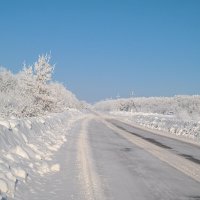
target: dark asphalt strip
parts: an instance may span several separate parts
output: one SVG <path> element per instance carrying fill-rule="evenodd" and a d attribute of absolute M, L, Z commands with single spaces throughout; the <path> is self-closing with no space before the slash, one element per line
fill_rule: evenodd
<path fill-rule="evenodd" d="M 172 149 L 172 148 L 168 146 L 163 144 L 160 142 L 159 142 L 152 138 L 142 136 L 133 132 L 129 131 L 123 127 L 120 126 L 112 122 L 111 122 L 113 125 L 120 129 L 125 131 L 129 133 L 145 140 L 158 146 L 166 149 Z"/>
<path fill-rule="evenodd" d="M 178 154 L 181 156 L 197 164 L 200 164 L 200 160 L 193 157 L 193 156 L 185 154 Z"/>
<path fill-rule="evenodd" d="M 174 149 L 160 142 L 155 140 L 155 139 L 147 137 L 145 137 L 141 135 L 128 130 L 126 128 L 122 127 L 115 123 L 111 121 L 107 121 L 110 123 L 120 129 L 127 132 L 128 133 L 129 133 L 136 136 L 137 137 L 141 138 L 153 144 L 162 148 L 169 149 L 169 150 L 173 150 Z M 177 152 L 177 156 L 178 155 L 185 158 L 186 159 L 191 161 L 192 162 L 197 163 L 195 164 L 200 164 L 200 160 L 196 158 L 193 157 L 193 156 L 185 154 L 181 154 Z"/>

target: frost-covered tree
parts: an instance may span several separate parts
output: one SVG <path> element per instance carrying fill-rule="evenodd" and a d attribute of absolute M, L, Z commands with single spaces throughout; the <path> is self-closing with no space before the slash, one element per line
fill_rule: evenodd
<path fill-rule="evenodd" d="M 30 103 L 30 101 L 32 106 L 30 109 L 30 107 L 26 105 L 23 110 L 22 113 L 30 115 L 37 115 L 39 113 L 50 111 L 53 109 L 53 105 L 54 101 L 53 97 L 51 97 L 50 92 L 49 83 L 51 80 L 54 67 L 50 63 L 50 56 L 48 55 L 43 55 L 38 57 L 38 59 L 33 66 L 28 66 L 27 68 L 25 64 L 23 70 L 19 75 L 20 79 L 20 83 L 22 90 L 21 92 L 22 96 L 28 96 L 27 102 Z"/>
<path fill-rule="evenodd" d="M 41 55 L 35 63 L 31 66 L 26 66 L 25 63 L 22 71 L 15 75 L 9 71 L 5 69 L 0 69 L 0 115 L 4 117 L 16 116 L 17 117 L 30 117 L 34 116 L 43 115 L 48 112 L 61 112 L 68 108 L 80 108 L 82 105 L 76 98 L 74 94 L 67 90 L 62 84 L 53 82 L 52 77 L 54 66 L 50 62 L 50 55 Z"/>
<path fill-rule="evenodd" d="M 0 114 L 1 116 L 5 115 L 7 116 L 12 114 L 15 106 L 15 101 L 16 103 L 14 96 L 15 96 L 15 92 L 17 89 L 17 78 L 9 71 L 3 68 L 1 68 L 0 71 L 0 112 L 1 110 Z"/>
<path fill-rule="evenodd" d="M 62 84 L 58 83 L 51 83 L 50 86 L 50 94 L 51 96 L 57 98 L 55 99 L 54 100 L 54 109 L 58 111 L 58 110 L 63 109 L 63 110 L 67 108 L 76 108 L 80 107 L 80 103 L 77 99 L 74 94 L 65 88 Z"/>
<path fill-rule="evenodd" d="M 43 84 L 47 84 L 50 80 L 51 81 L 54 68 L 55 67 L 50 64 L 50 59 L 51 59 L 50 55 L 46 54 L 47 55 L 43 55 L 39 56 L 38 60 L 39 61 L 35 62 L 34 67 L 34 75 L 36 79 L 37 83 Z"/>
<path fill-rule="evenodd" d="M 35 86 L 36 84 L 33 72 L 32 66 L 28 66 L 28 67 L 24 64 L 23 70 L 18 74 L 16 75 L 18 78 L 19 87 L 19 91 L 20 97 L 24 99 L 23 102 L 19 103 L 19 108 L 18 106 L 19 114 L 20 115 L 25 117 L 28 116 L 35 116 L 38 111 L 36 106 L 35 103 L 34 95 L 36 91 L 36 87 Z"/>
<path fill-rule="evenodd" d="M 43 56 L 39 56 L 38 60 L 34 65 L 34 74 L 35 84 L 36 90 L 34 96 L 35 94 L 35 102 L 37 106 L 41 106 L 41 109 L 45 111 L 51 111 L 53 106 L 54 100 L 54 99 L 50 94 L 49 85 L 47 84 L 51 81 L 54 68 L 55 67 L 50 64 L 50 56 L 48 55 L 41 55 Z"/>
<path fill-rule="evenodd" d="M 17 81 L 13 74 L 9 71 L 2 67 L 0 69 L 0 92 L 9 92 L 10 90 L 14 90 Z"/>

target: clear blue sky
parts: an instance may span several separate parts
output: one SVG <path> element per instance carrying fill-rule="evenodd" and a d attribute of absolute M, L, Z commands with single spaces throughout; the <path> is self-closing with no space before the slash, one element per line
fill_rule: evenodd
<path fill-rule="evenodd" d="M 128 96 L 132 90 L 136 96 L 169 96 L 177 94 L 200 94 L 200 0 L 194 0 L 119 0 L 90 0 L 70 0 L 0 0 L 0 64 L 14 72 L 20 71 L 24 59 L 28 63 L 33 63 L 37 58 L 38 54 L 49 52 L 51 51 L 52 57 L 52 62 L 56 64 L 56 68 L 54 78 L 63 83 L 81 99 L 92 102 L 109 97 L 116 97 L 117 93 L 122 97 Z"/>

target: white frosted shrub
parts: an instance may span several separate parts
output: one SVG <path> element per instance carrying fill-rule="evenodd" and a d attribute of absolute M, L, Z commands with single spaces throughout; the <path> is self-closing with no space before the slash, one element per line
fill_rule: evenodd
<path fill-rule="evenodd" d="M 41 55 L 38 59 L 33 66 L 28 66 L 24 65 L 24 69 L 15 75 L 9 71 L 5 69 L 1 68 L 0 71 L 0 115 L 3 117 L 12 117 L 10 116 L 19 117 L 30 117 L 34 116 L 43 115 L 49 112 L 61 112 L 68 108 L 81 108 L 81 103 L 77 99 L 74 94 L 69 91 L 61 84 L 52 82 L 52 76 L 54 68 L 50 63 L 50 56 L 46 55 Z"/>

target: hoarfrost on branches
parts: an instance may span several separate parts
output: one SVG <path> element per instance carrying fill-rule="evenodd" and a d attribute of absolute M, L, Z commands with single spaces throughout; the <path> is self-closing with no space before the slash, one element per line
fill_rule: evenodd
<path fill-rule="evenodd" d="M 80 108 L 82 105 L 77 99 L 74 94 L 67 90 L 62 84 L 52 81 L 52 75 L 54 70 L 54 66 L 50 62 L 50 55 L 41 55 L 35 63 L 31 66 L 26 66 L 25 63 L 22 70 L 17 74 L 13 74 L 9 71 L 3 68 L 0 69 L 0 115 L 3 117 L 9 117 L 13 116 L 18 117 L 30 117 L 34 116 L 43 115 L 48 112 L 60 112 L 66 109 L 71 108 Z"/>

